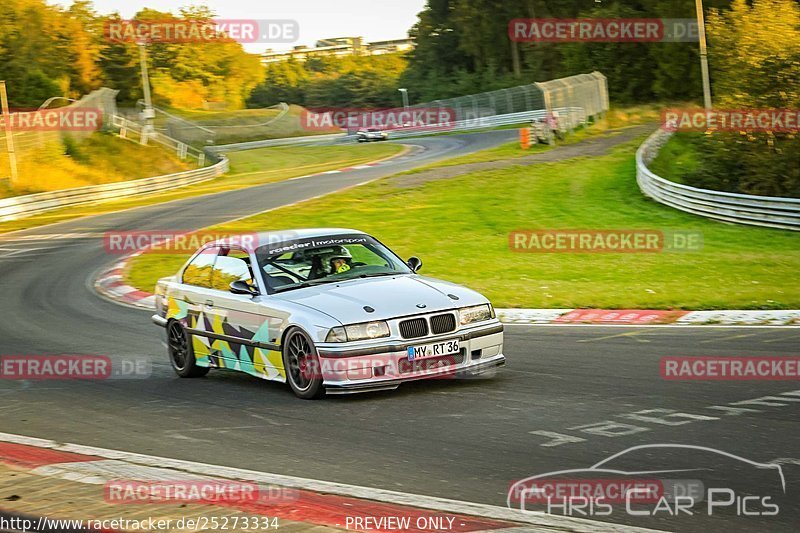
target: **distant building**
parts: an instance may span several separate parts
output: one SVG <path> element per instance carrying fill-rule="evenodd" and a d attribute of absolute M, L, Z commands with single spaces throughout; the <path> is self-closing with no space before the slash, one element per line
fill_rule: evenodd
<path fill-rule="evenodd" d="M 337 37 L 318 40 L 313 48 L 303 45 L 296 46 L 292 49 L 287 51 L 280 51 L 266 50 L 261 56 L 263 64 L 287 61 L 291 59 L 302 62 L 314 57 L 337 57 L 371 55 L 380 55 L 411 50 L 414 46 L 414 41 L 410 38 L 364 43 L 363 37 Z"/>
<path fill-rule="evenodd" d="M 368 51 L 369 55 L 380 55 L 389 53 L 404 52 L 408 51 L 414 48 L 414 41 L 410 37 L 405 39 L 401 39 L 381 41 L 376 41 L 368 44 Z"/>

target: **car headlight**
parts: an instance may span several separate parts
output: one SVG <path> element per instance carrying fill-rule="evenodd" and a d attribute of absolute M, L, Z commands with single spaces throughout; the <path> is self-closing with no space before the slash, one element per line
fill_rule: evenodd
<path fill-rule="evenodd" d="M 488 320 L 494 318 L 494 312 L 490 304 L 482 304 L 484 305 L 473 306 L 459 309 L 460 323 L 462 325 Z"/>
<path fill-rule="evenodd" d="M 341 342 L 354 341 L 387 337 L 391 335 L 387 321 L 374 321 L 371 322 L 335 327 L 330 330 L 326 338 L 326 342 Z"/>

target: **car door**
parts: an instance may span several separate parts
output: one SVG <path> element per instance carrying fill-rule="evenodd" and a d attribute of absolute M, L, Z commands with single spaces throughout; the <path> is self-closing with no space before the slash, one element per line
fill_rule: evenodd
<path fill-rule="evenodd" d="M 238 370 L 261 377 L 280 380 L 285 379 L 280 348 L 277 344 L 281 321 L 279 314 L 265 305 L 266 293 L 259 285 L 251 265 L 251 258 L 248 253 L 235 247 L 223 248 L 214 263 L 211 275 L 211 285 L 214 293 L 212 300 L 206 302 L 205 313 L 211 320 L 211 355 L 220 358 L 225 367 Z M 230 284 L 235 281 L 244 281 L 253 288 L 257 295 L 235 294 L 230 291 Z"/>
<path fill-rule="evenodd" d="M 211 246 L 202 249 L 188 262 L 181 273 L 178 288 L 170 296 L 167 303 L 168 308 L 167 319 L 179 320 L 187 331 L 191 335 L 195 358 L 200 366 L 217 366 L 216 361 L 208 358 L 211 354 L 208 340 L 203 333 L 209 326 L 209 321 L 205 314 L 205 304 L 213 295 L 213 290 L 211 286 L 211 275 L 215 261 L 220 251 L 218 247 Z"/>

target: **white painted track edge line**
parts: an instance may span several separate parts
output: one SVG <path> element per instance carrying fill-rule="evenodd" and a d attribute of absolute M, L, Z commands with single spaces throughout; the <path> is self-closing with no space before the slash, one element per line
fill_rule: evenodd
<path fill-rule="evenodd" d="M 599 531 L 634 533 L 639 532 L 658 531 L 636 527 L 554 515 L 538 512 L 522 512 L 504 507 L 394 491 L 255 471 L 207 464 L 68 443 L 60 443 L 50 440 L 0 432 L 0 441 L 124 461 L 145 466 L 184 471 L 190 473 L 279 485 L 282 486 L 418 508 L 552 528 L 579 533 L 589 533 Z"/>

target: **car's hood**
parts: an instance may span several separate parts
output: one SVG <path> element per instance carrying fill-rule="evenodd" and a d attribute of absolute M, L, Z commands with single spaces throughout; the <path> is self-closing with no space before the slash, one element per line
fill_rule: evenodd
<path fill-rule="evenodd" d="M 358 279 L 293 290 L 275 294 L 273 298 L 281 299 L 303 305 L 323 312 L 345 324 L 359 323 L 374 320 L 384 320 L 397 317 L 438 311 L 479 304 L 488 302 L 483 296 L 476 292 L 461 286 L 443 281 L 416 275 L 398 275 L 398 276 Z M 373 308 L 374 312 L 366 312 L 364 306 Z"/>

